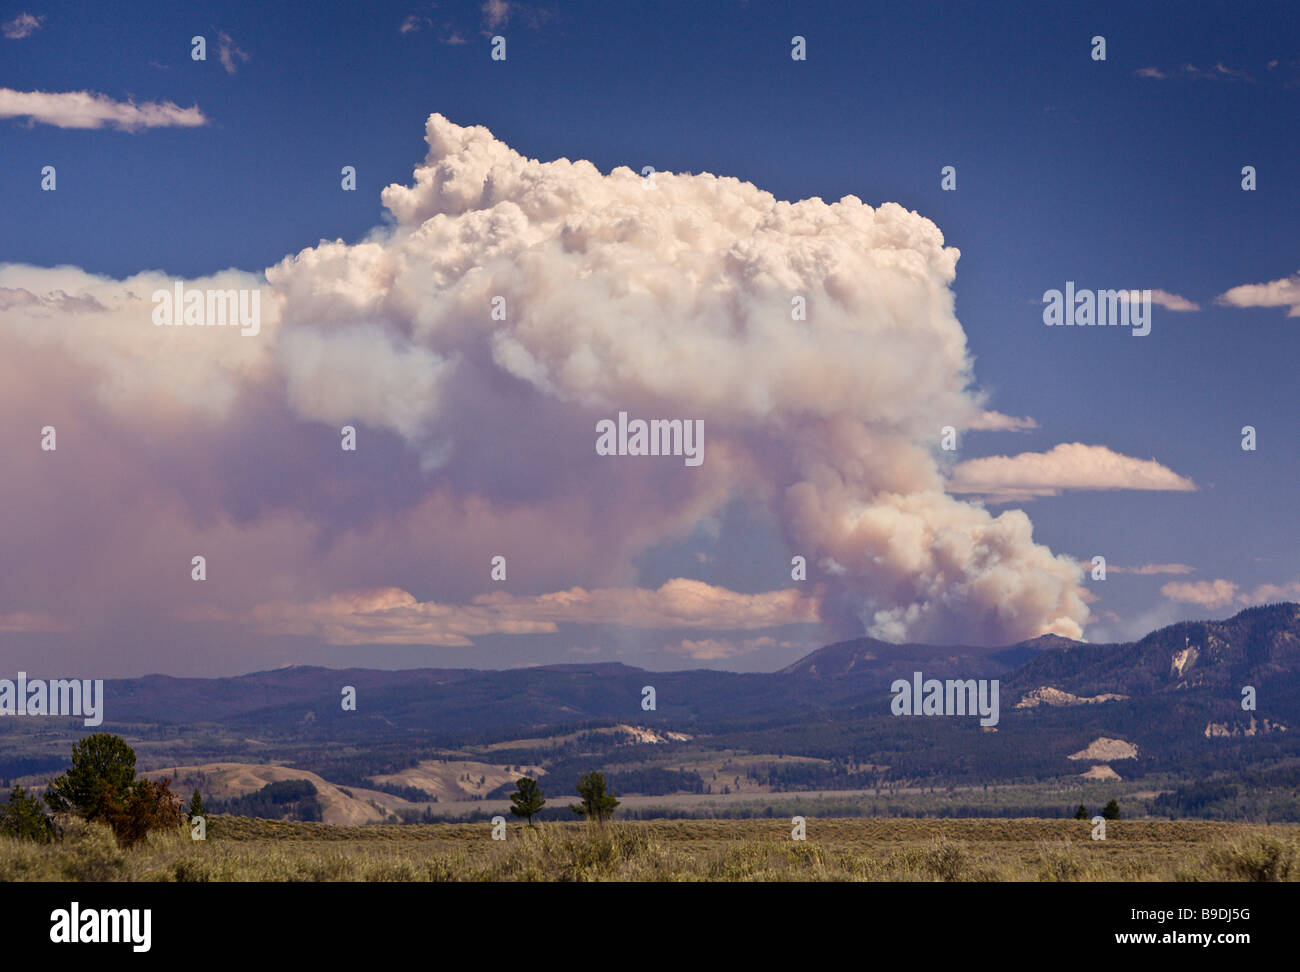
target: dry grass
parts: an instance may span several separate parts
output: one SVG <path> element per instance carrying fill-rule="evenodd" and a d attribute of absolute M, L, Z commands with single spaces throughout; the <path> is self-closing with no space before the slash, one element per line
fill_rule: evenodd
<path fill-rule="evenodd" d="M 579 823 L 547 824 L 531 829 L 512 822 L 507 841 L 491 841 L 489 824 L 347 827 L 214 817 L 205 842 L 190 841 L 187 832 L 156 834 L 138 849 L 120 850 L 104 826 L 74 823 L 60 843 L 44 846 L 0 838 L 0 880 L 107 881 L 1001 881 L 1300 880 L 1300 827 L 1262 827 L 1204 822 L 1119 821 L 1110 823 L 1106 841 L 1091 841 L 1085 822 L 1043 820 L 811 819 L 806 842 L 791 841 L 788 825 L 773 820 L 617 822 L 600 828 Z"/>

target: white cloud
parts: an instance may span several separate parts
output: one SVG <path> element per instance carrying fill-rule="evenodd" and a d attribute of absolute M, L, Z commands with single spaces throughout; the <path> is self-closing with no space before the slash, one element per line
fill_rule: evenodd
<path fill-rule="evenodd" d="M 814 649 L 818 645 L 786 641 L 779 642 L 770 635 L 746 639 L 724 638 L 682 639 L 679 643 L 666 645 L 666 650 L 675 654 L 682 655 L 698 661 L 715 661 L 747 655 L 766 648 L 799 649 L 805 652 Z"/>
<path fill-rule="evenodd" d="M 1155 288 L 1152 292 L 1152 302 L 1168 310 L 1179 312 L 1187 312 L 1200 310 L 1200 305 L 1186 298 Z"/>
<path fill-rule="evenodd" d="M 968 428 L 975 430 L 992 431 L 1025 431 L 1039 428 L 1037 421 L 1031 417 L 1019 417 L 1011 416 L 992 410 L 984 410 L 969 421 Z"/>
<path fill-rule="evenodd" d="M 1200 305 L 1189 299 L 1160 289 L 1150 289 L 1150 299 L 1153 304 L 1175 312 L 1187 312 L 1201 310 Z M 1122 289 L 1117 292 L 1118 299 L 1123 302 L 1140 301 L 1145 290 L 1138 288 L 1132 289 Z"/>
<path fill-rule="evenodd" d="M 688 539 L 742 498 L 773 520 L 790 549 L 811 564 L 806 597 L 841 632 L 909 640 L 1004 644 L 1049 631 L 1077 638 L 1089 616 L 1079 564 L 1035 542 L 1029 517 L 1016 509 L 998 515 L 949 495 L 934 447 L 939 428 L 1025 428 L 1030 421 L 991 412 L 978 388 L 952 290 L 959 255 L 932 222 L 894 203 L 868 206 L 857 198 L 787 202 L 735 178 L 658 172 L 653 190 L 629 167 L 603 174 L 588 161 L 527 159 L 481 127 L 463 127 L 435 114 L 426 121 L 428 152 L 409 185 L 391 185 L 381 195 L 393 219 L 361 243 L 321 242 L 266 270 L 262 333 L 255 339 L 148 326 L 148 299 L 159 273 L 110 282 L 69 268 L 0 267 L 0 286 L 16 292 L 5 322 L 24 350 L 49 357 L 54 375 L 73 358 L 79 394 L 94 394 L 128 442 L 166 440 L 177 482 L 208 484 L 203 517 L 221 522 L 213 506 L 236 522 L 221 532 L 222 560 L 261 565 L 258 584 L 294 604 L 362 585 L 388 587 L 408 576 L 473 595 L 465 565 L 508 543 L 533 590 L 634 589 L 638 559 L 649 550 Z M 705 423 L 705 462 L 698 468 L 595 456 L 595 422 L 621 410 L 640 416 L 697 418 Z M 299 444 L 275 451 L 276 483 L 264 486 L 262 469 L 228 471 L 263 425 Z M 159 434 L 179 415 L 198 414 L 230 440 L 225 455 Z M 357 461 L 340 467 L 337 433 L 344 420 L 363 424 Z M 389 462 L 415 461 L 378 481 L 363 479 L 376 449 Z M 109 308 L 58 316 L 51 308 L 59 293 Z M 392 608 L 430 624 L 429 612 L 402 603 Z M 807 320 L 791 320 L 791 298 L 807 301 Z M 340 527 L 335 498 L 343 496 L 353 517 Z M 514 619 L 531 624 L 559 623 L 534 611 Z M 490 315 L 495 295 L 506 300 L 505 321 Z M 1051 475 L 1029 495 L 1062 487 Z M 620 618 L 644 608 L 620 602 Z M 470 605 L 491 615 L 497 601 Z"/>
<path fill-rule="evenodd" d="M 1246 308 L 1253 307 L 1288 307 L 1287 317 L 1300 317 L 1300 272 L 1291 276 L 1264 283 L 1241 285 L 1230 289 L 1215 300 L 1220 305 Z"/>
<path fill-rule="evenodd" d="M 1045 453 L 1026 453 L 978 458 L 958 463 L 947 489 L 953 493 L 982 495 L 999 502 L 1054 496 L 1069 490 L 1132 490 L 1195 491 L 1195 484 L 1154 460 L 1142 460 L 1122 455 L 1104 446 L 1078 443 L 1062 443 Z"/>
<path fill-rule="evenodd" d="M 1161 587 L 1162 595 L 1178 602 L 1195 604 L 1207 610 L 1214 610 L 1232 605 L 1244 607 L 1266 603 L 1300 599 L 1300 581 L 1279 585 L 1268 583 L 1260 585 L 1249 591 L 1241 590 L 1235 582 L 1224 579 L 1215 579 L 1210 581 L 1188 582 L 1170 582 Z"/>
<path fill-rule="evenodd" d="M 656 589 L 574 589 L 533 596 L 498 593 L 482 595 L 462 605 L 418 601 L 412 594 L 397 588 L 342 593 L 307 604 L 280 602 L 260 606 L 244 617 L 224 617 L 211 611 L 191 613 L 191 620 L 240 620 L 268 633 L 301 635 L 319 638 L 331 644 L 424 644 L 446 646 L 469 646 L 473 637 L 491 634 L 532 634 L 556 632 L 558 624 L 604 624 L 649 629 L 746 630 L 817 621 L 817 602 L 794 589 L 747 595 L 688 579 L 677 578 Z"/>
<path fill-rule="evenodd" d="M 29 118 L 33 121 L 61 128 L 84 129 L 98 129 L 106 126 L 132 132 L 155 127 L 195 127 L 207 124 L 207 119 L 198 107 L 181 108 L 170 102 L 117 102 L 105 95 L 86 91 L 53 93 L 36 91 L 22 92 L 7 88 L 0 88 L 0 118 Z"/>
<path fill-rule="evenodd" d="M 241 337 L 238 330 L 223 328 L 157 327 L 152 321 L 154 291 L 171 289 L 177 279 L 152 270 L 119 281 L 70 267 L 41 268 L 20 264 L 0 264 L 0 334 L 9 349 L 30 348 L 46 355 L 62 355 L 79 366 L 96 369 L 102 378 L 91 388 L 99 406 L 124 423 L 138 422 L 160 412 L 221 420 L 226 415 L 248 383 L 265 375 L 272 366 L 269 341 Z M 225 290 L 266 288 L 261 277 L 232 270 L 186 281 L 186 288 Z M 263 301 L 261 327 L 268 336 L 276 329 L 277 313 L 274 301 Z"/>

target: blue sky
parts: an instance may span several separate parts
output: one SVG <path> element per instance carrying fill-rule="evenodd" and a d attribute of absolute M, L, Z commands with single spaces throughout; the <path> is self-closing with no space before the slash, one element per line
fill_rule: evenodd
<path fill-rule="evenodd" d="M 1036 421 L 1027 432 L 964 432 L 958 459 L 1048 451 L 1059 443 L 1098 444 L 1193 480 L 1196 490 L 1078 489 L 1025 502 L 1037 542 L 1078 558 L 1102 553 L 1113 566 L 1187 565 L 1184 573 L 1116 573 L 1086 585 L 1095 595 L 1087 638 L 1131 637 L 1174 619 L 1234 614 L 1262 584 L 1300 591 L 1295 492 L 1300 473 L 1296 379 L 1300 325 L 1287 306 L 1229 306 L 1215 301 L 1235 287 L 1284 281 L 1300 272 L 1295 213 L 1300 212 L 1300 22 L 1285 5 L 813 3 L 549 4 L 411 3 L 44 5 L 25 2 L 0 6 L 0 23 L 28 13 L 38 26 L 0 39 L 0 88 L 21 92 L 96 92 L 113 100 L 198 106 L 208 124 L 135 130 L 61 128 L 24 115 L 0 120 L 0 265 L 69 266 L 117 280 L 148 270 L 190 279 L 233 268 L 255 274 L 324 239 L 356 243 L 387 219 L 378 194 L 388 184 L 408 185 L 425 152 L 424 120 L 435 111 L 461 126 L 481 125 L 527 159 L 589 159 L 603 174 L 618 166 L 734 176 L 785 200 L 855 196 L 871 207 L 892 201 L 933 221 L 961 255 L 951 289 L 974 363 L 974 382 L 997 412 Z M 636 554 L 642 587 L 685 575 L 697 550 L 715 551 L 701 580 L 752 593 L 780 587 L 788 546 L 765 519 L 732 507 L 717 539 L 674 541 Z M 661 668 L 687 664 L 645 638 L 601 633 L 521 640 L 487 635 L 470 648 L 390 646 L 367 655 L 376 664 L 501 664 L 569 660 L 566 638 L 577 638 L 591 654 Z M 1042 326 L 1042 293 L 1072 280 L 1080 287 L 1158 289 L 1198 305 L 1193 312 L 1154 307 L 1151 335 Z M 354 647 L 287 647 L 280 637 L 266 659 L 177 663 L 178 670 L 247 669 L 282 659 L 356 663 Z M 760 670 L 788 662 L 823 635 L 816 631 L 718 658 L 695 654 L 702 663 Z M 124 636 L 108 622 L 100 632 L 8 636 L 9 651 L 46 639 L 69 645 L 69 660 Z M 159 657 L 113 648 L 120 670 L 162 668 Z M 0 613 L 29 610 L 18 591 L 1 591 Z M 339 168 L 357 166 L 358 192 L 339 191 Z M 1234 588 L 1191 588 L 1172 598 L 1162 586 L 1220 581 Z M 57 166 L 58 191 L 40 192 L 40 168 Z M 492 33 L 507 37 L 507 61 L 490 60 Z M 1240 449 L 1242 425 L 1258 428 L 1258 451 Z M 208 60 L 190 60 L 190 37 L 206 36 Z M 943 165 L 957 167 L 957 191 L 939 189 Z M 790 38 L 807 38 L 807 61 L 790 60 Z M 1242 165 L 1256 167 L 1258 189 L 1242 191 Z M 1106 37 L 1106 61 L 1090 57 L 1092 36 Z M 228 632 L 193 636 L 216 646 Z M 217 56 L 225 34 L 231 65 Z"/>

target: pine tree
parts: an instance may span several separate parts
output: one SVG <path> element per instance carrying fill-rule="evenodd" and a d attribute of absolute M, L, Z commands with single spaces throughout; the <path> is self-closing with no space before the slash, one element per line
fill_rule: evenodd
<path fill-rule="evenodd" d="M 535 780 L 525 776 L 516 780 L 517 791 L 510 797 L 512 803 L 511 812 L 515 816 L 525 818 L 530 826 L 534 825 L 532 817 L 541 810 L 545 803 L 544 794 Z"/>
<path fill-rule="evenodd" d="M 74 744 L 69 771 L 49 783 L 44 800 L 54 812 L 70 811 L 92 820 L 108 803 L 124 803 L 132 792 L 135 778 L 136 755 L 129 745 L 117 735 L 97 732 Z"/>
<path fill-rule="evenodd" d="M 1085 805 L 1080 804 L 1074 814 L 1074 819 L 1079 820 L 1089 820 L 1089 814 Z"/>
<path fill-rule="evenodd" d="M 575 813 L 588 819 L 602 822 L 612 816 L 613 811 L 619 804 L 614 794 L 606 793 L 606 780 L 601 772 L 591 772 L 580 778 L 577 789 L 582 801 L 581 805 L 570 805 L 570 809 Z"/>
<path fill-rule="evenodd" d="M 188 808 L 187 818 L 192 820 L 195 817 L 203 817 L 206 813 L 205 807 L 201 796 L 199 790 L 195 788 Z"/>
<path fill-rule="evenodd" d="M 1108 820 L 1117 820 L 1121 819 L 1121 815 L 1120 808 L 1116 799 L 1111 799 L 1102 810 L 1101 815 Z"/>
<path fill-rule="evenodd" d="M 41 843 L 50 843 L 53 839 L 53 825 L 51 819 L 45 813 L 39 799 L 33 795 L 28 794 L 22 787 L 15 787 L 10 794 L 8 803 L 0 806 L 0 833 Z"/>

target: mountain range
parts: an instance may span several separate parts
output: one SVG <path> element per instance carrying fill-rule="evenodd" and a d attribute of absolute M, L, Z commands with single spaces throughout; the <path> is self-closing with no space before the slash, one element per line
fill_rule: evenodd
<path fill-rule="evenodd" d="M 617 663 L 553 665 L 503 670 L 424 669 L 397 671 L 296 666 L 226 678 L 147 677 L 106 681 L 104 730 L 132 739 L 144 768 L 224 760 L 276 763 L 318 773 L 337 783 L 363 784 L 432 758 L 480 758 L 489 748 L 507 763 L 599 765 L 612 771 L 688 767 L 717 752 L 795 756 L 805 762 L 763 770 L 775 789 L 841 788 L 934 781 L 961 785 L 1042 781 L 1075 777 L 1151 778 L 1183 785 L 1245 773 L 1293 773 L 1300 769 L 1300 604 L 1284 603 L 1250 608 L 1224 621 L 1180 622 L 1128 643 L 1090 644 L 1048 635 L 1000 648 L 895 644 L 864 637 L 828 645 L 775 672 L 758 674 L 705 670 L 653 672 Z M 919 672 L 926 678 L 998 680 L 1001 712 L 996 727 L 982 728 L 976 717 L 901 718 L 891 713 L 891 684 Z M 0 778 L 37 774 L 64 765 L 68 740 L 90 732 L 74 720 L 0 719 Z M 597 733 L 618 726 L 638 727 L 639 742 Z M 342 706 L 347 686 L 355 693 L 355 711 Z"/>

